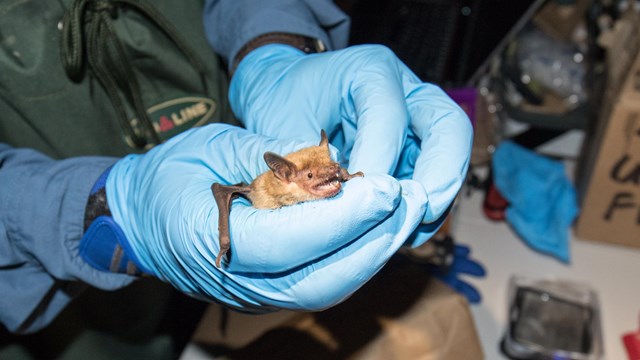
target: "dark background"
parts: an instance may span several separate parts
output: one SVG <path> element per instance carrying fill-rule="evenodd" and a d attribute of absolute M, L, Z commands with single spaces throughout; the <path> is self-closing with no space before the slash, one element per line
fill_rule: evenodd
<path fill-rule="evenodd" d="M 531 0 L 407 0 L 352 0 L 336 2 L 352 17 L 351 44 L 376 43 L 388 46 L 424 81 L 433 82 L 445 87 L 464 85 L 520 18 L 535 1 Z"/>

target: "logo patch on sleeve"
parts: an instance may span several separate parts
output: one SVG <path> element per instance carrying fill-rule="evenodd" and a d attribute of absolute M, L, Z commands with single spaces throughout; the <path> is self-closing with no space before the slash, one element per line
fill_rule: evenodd
<path fill-rule="evenodd" d="M 148 108 L 147 112 L 156 132 L 161 140 L 164 141 L 184 131 L 194 127 L 202 125 L 208 122 L 216 111 L 216 105 L 215 101 L 209 98 L 201 97 L 183 97 L 166 101 Z M 130 120 L 133 127 L 137 133 L 141 133 L 143 129 L 137 118 Z M 126 141 L 129 146 L 135 148 L 131 139 L 126 136 Z M 150 139 L 149 133 L 146 138 Z"/>

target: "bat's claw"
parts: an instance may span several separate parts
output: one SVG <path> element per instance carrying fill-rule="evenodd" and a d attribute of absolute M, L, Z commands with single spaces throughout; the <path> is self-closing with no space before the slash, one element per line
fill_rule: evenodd
<path fill-rule="evenodd" d="M 220 251 L 215 261 L 215 264 L 217 268 L 220 268 L 221 260 L 223 255 L 224 255 L 222 251 Z"/>
<path fill-rule="evenodd" d="M 220 242 L 220 250 L 216 258 L 215 263 L 216 267 L 220 268 L 222 259 L 227 253 L 230 247 L 230 243 L 229 240 L 221 239 Z"/>
<path fill-rule="evenodd" d="M 355 177 L 364 177 L 364 173 L 361 171 L 359 171 L 353 174 L 349 174 L 347 170 L 343 168 L 340 174 L 340 180 L 343 182 L 345 182 L 354 178 Z"/>

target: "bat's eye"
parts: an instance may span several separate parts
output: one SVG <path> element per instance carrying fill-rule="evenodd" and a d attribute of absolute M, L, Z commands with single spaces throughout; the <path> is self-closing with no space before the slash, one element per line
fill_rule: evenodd
<path fill-rule="evenodd" d="M 313 175 L 310 171 L 307 175 L 309 179 L 312 179 L 313 177 Z"/>

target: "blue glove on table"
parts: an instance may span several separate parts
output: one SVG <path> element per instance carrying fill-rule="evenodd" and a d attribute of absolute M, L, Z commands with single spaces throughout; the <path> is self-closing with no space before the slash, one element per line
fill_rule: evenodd
<path fill-rule="evenodd" d="M 217 222 L 218 210 L 210 189 L 212 183 L 232 184 L 250 181 L 268 169 L 261 156 L 267 151 L 285 154 L 310 145 L 317 145 L 318 139 L 308 143 L 291 140 L 275 140 L 232 126 L 215 124 L 185 132 L 154 148 L 144 155 L 130 155 L 118 161 L 111 169 L 106 180 L 106 195 L 113 219 L 123 233 L 119 241 L 127 256 L 142 270 L 172 284 L 181 291 L 201 299 L 214 300 L 246 312 L 263 312 L 279 308 L 311 310 L 323 309 L 344 300 L 374 275 L 403 243 L 420 221 L 425 211 L 426 195 L 420 186 L 403 185 L 402 190 L 407 196 L 401 196 L 399 182 L 390 176 L 373 174 L 348 181 L 339 195 L 334 198 L 299 204 L 275 210 L 256 210 L 244 199 L 235 200 L 230 218 L 231 238 L 230 261 L 217 268 L 214 263 L 219 250 Z M 95 266 L 92 238 L 84 238 L 81 245 L 86 259 Z"/>
<path fill-rule="evenodd" d="M 406 259 L 425 266 L 425 269 L 431 274 L 467 298 L 470 303 L 480 303 L 482 298 L 480 292 L 471 284 L 464 280 L 465 277 L 470 276 L 481 278 L 485 276 L 486 272 L 483 266 L 471 257 L 471 250 L 469 246 L 455 244 L 454 239 L 448 235 L 434 237 L 429 243 L 425 243 L 427 239 L 408 239 L 413 243 L 420 242 L 424 244 L 418 247 L 401 249 L 400 253 L 404 255 Z M 423 231 L 416 231 L 411 237 L 424 237 L 429 235 L 429 230 L 420 229 Z M 421 229 L 429 225 L 421 225 Z"/>
<path fill-rule="evenodd" d="M 481 293 L 471 284 L 463 280 L 463 276 L 471 276 L 480 278 L 485 276 L 486 272 L 484 268 L 481 264 L 470 257 L 471 250 L 468 246 L 462 245 L 454 245 L 452 264 L 447 268 L 432 267 L 432 274 L 462 295 L 465 296 L 470 303 L 475 304 L 480 303 L 482 299 Z"/>
<path fill-rule="evenodd" d="M 468 166 L 472 142 L 472 127 L 466 114 L 437 86 L 421 82 L 388 48 L 378 45 L 362 45 L 335 51 L 307 55 L 294 47 L 278 44 L 270 44 L 255 49 L 241 60 L 232 78 L 229 96 L 233 111 L 250 131 L 282 139 L 291 138 L 315 139 L 322 128 L 327 132 L 331 143 L 339 149 L 344 157 L 341 161 L 351 172 L 362 171 L 366 174 L 385 173 L 400 179 L 411 179 L 402 183 L 403 189 L 410 182 L 418 183 L 428 195 L 423 221 L 428 224 L 440 221 L 463 183 Z M 403 198 L 411 196 L 408 192 Z"/>

